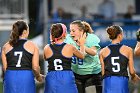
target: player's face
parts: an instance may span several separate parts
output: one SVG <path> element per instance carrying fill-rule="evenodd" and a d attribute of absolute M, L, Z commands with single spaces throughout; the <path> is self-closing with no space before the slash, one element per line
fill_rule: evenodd
<path fill-rule="evenodd" d="M 27 38 L 29 34 L 29 26 L 27 29 Z"/>
<path fill-rule="evenodd" d="M 123 39 L 123 31 L 121 34 L 121 42 Z"/>
<path fill-rule="evenodd" d="M 123 39 L 123 33 L 118 34 L 118 37 L 117 37 L 120 41 L 120 43 Z"/>
<path fill-rule="evenodd" d="M 79 26 L 75 24 L 71 24 L 70 27 L 70 34 L 74 41 L 75 41 L 79 40 L 77 39 L 80 38 L 80 37 L 83 32 L 84 31 L 81 31 L 79 27 L 77 27 Z"/>

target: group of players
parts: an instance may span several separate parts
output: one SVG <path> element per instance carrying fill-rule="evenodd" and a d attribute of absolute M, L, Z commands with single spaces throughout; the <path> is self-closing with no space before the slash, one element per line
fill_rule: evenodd
<path fill-rule="evenodd" d="M 129 47 L 120 43 L 123 39 L 123 30 L 119 25 L 114 25 L 107 27 L 106 31 L 111 41 L 111 44 L 100 50 L 100 40 L 95 34 L 89 23 L 79 20 L 74 21 L 70 23 L 70 34 L 67 33 L 67 28 L 64 24 L 60 23 L 56 23 L 51 25 L 50 32 L 50 38 L 51 44 L 47 44 L 44 48 L 43 59 L 48 62 L 48 72 L 45 76 L 40 73 L 39 58 L 39 50 L 36 44 L 31 41 L 27 39 L 29 34 L 29 28 L 27 24 L 22 20 L 18 20 L 18 21 L 14 23 L 11 32 L 9 41 L 3 46 L 2 51 L 2 62 L 4 73 L 4 77 L 3 84 L 4 88 L 3 93 L 36 93 L 36 89 L 34 76 L 38 82 L 43 82 L 45 77 L 45 87 L 44 93 L 93 93 L 93 85 L 96 89 L 96 93 L 129 93 L 129 89 L 128 82 L 129 80 L 127 68 L 128 66 L 132 81 L 135 83 L 140 79 L 136 72 L 134 68 L 133 55 L 133 50 Z M 135 55 L 140 55 L 140 33 L 138 30 L 137 35 L 137 44 L 134 51 Z"/>

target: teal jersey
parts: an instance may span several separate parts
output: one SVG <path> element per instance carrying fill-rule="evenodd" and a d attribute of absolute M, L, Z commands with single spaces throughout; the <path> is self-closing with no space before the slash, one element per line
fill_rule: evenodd
<path fill-rule="evenodd" d="M 87 54 L 86 55 L 84 59 L 80 59 L 74 56 L 75 57 L 71 57 L 73 58 L 72 69 L 74 72 L 80 75 L 95 74 L 99 74 L 97 73 L 101 72 L 101 67 L 99 57 L 97 53 L 95 56 L 94 56 Z M 99 46 L 100 39 L 94 34 L 89 34 L 88 32 L 85 44 L 86 47 L 90 48 L 94 46 L 95 46 L 98 51 L 100 48 L 100 44 Z M 77 45 L 70 35 L 71 34 L 68 34 L 65 40 L 66 43 L 74 45 L 77 49 L 79 49 L 79 45 L 78 47 Z"/>

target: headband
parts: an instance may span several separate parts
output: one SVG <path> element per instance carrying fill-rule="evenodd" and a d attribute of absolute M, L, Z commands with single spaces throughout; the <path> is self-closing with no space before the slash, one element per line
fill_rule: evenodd
<path fill-rule="evenodd" d="M 55 38 L 55 42 L 59 40 L 58 39 L 62 38 L 67 32 L 67 28 L 64 24 L 60 23 L 60 24 L 62 28 L 63 32 L 61 36 L 57 38 Z"/>

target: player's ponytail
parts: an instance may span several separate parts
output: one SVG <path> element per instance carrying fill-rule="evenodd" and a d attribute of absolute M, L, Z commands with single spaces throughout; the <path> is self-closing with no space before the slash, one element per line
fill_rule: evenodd
<path fill-rule="evenodd" d="M 89 33 L 93 33 L 94 32 L 89 23 L 88 23 L 84 21 L 82 21 L 82 23 L 84 26 L 84 32 Z"/>
<path fill-rule="evenodd" d="M 10 36 L 9 44 L 12 46 L 15 46 L 13 45 L 17 44 L 17 43 L 19 39 L 19 35 L 20 37 L 25 29 L 26 31 L 28 27 L 24 21 L 18 21 L 14 23 L 12 29 Z"/>

